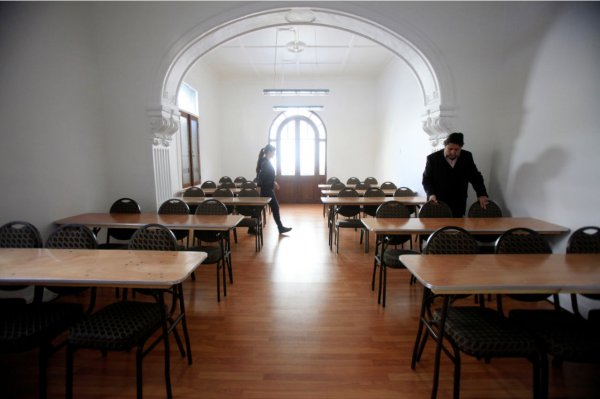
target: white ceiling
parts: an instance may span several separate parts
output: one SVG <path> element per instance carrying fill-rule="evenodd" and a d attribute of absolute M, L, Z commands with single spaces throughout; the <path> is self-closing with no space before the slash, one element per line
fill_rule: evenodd
<path fill-rule="evenodd" d="M 271 78 L 277 80 L 301 77 L 342 77 L 346 76 L 377 77 L 393 58 L 394 54 L 381 46 L 356 34 L 337 29 L 308 25 L 299 26 L 263 29 L 235 38 L 206 54 L 201 59 L 221 77 L 248 77 L 261 79 Z M 304 42 L 306 45 L 303 51 L 296 53 L 287 50 L 287 44 L 296 41 Z"/>

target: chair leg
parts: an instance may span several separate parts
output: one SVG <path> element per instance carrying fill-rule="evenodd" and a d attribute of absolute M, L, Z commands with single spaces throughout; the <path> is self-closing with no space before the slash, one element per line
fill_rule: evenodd
<path fill-rule="evenodd" d="M 188 364 L 191 366 L 192 362 L 191 341 L 190 343 L 189 333 L 187 325 L 187 319 L 185 311 L 184 297 L 182 285 L 179 283 L 177 290 L 178 296 L 179 294 L 180 314 L 182 315 L 181 320 L 182 328 L 186 345 L 186 351 L 188 360 Z"/>
<path fill-rule="evenodd" d="M 423 335 L 423 331 L 425 327 L 424 325 L 424 321 L 426 309 L 428 293 L 428 289 L 424 288 L 421 309 L 419 318 L 419 322 L 416 340 L 413 349 L 413 353 L 411 363 L 411 369 L 415 369 L 418 358 L 419 350 L 421 342 L 421 339 Z"/>
<path fill-rule="evenodd" d="M 143 378 L 142 380 L 143 372 L 142 365 L 143 351 L 142 344 L 139 344 L 137 348 L 136 355 L 136 385 L 137 399 L 143 399 Z"/>
<path fill-rule="evenodd" d="M 382 267 L 381 270 L 383 275 L 383 279 L 382 294 L 383 296 L 382 305 L 385 309 L 386 304 L 386 300 L 387 280 L 387 267 L 384 266 L 386 265 L 382 263 Z"/>
<path fill-rule="evenodd" d="M 47 396 L 47 363 L 51 350 L 51 346 L 50 342 L 46 342 L 41 344 L 39 349 L 38 368 L 39 379 L 38 384 L 39 388 L 39 399 L 45 399 Z"/>
<path fill-rule="evenodd" d="M 75 349 L 71 344 L 67 344 L 66 352 L 67 356 L 66 361 L 66 384 L 65 391 L 66 391 L 65 395 L 66 399 L 72 399 L 73 395 L 73 371 L 74 355 Z"/>
<path fill-rule="evenodd" d="M 454 390 L 453 394 L 454 399 L 458 399 L 460 394 L 460 390 L 461 368 L 461 361 L 460 352 L 453 344 L 454 359 L 453 357 L 454 367 Z"/>

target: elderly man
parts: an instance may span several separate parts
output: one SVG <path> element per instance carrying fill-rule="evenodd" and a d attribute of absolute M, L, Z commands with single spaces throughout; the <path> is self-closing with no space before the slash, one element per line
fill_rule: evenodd
<path fill-rule="evenodd" d="M 488 197 L 483 177 L 474 163 L 472 154 L 468 151 L 462 149 L 464 144 L 463 133 L 455 132 L 450 134 L 444 142 L 445 148 L 429 155 L 423 175 L 422 183 L 429 200 L 434 202 L 441 201 L 449 205 L 454 217 L 463 217 L 466 209 L 468 183 L 471 183 L 478 197 L 481 206 L 485 209 L 488 202 Z"/>

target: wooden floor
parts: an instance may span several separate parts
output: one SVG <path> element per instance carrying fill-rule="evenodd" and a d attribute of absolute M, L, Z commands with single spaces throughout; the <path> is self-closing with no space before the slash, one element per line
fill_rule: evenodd
<path fill-rule="evenodd" d="M 172 348 L 172 378 L 175 398 L 234 399 L 371 399 L 429 398 L 432 378 L 433 345 L 429 345 L 415 372 L 409 366 L 416 330 L 422 287 L 409 285 L 409 273 L 403 269 L 389 272 L 387 308 L 380 307 L 370 287 L 373 252 L 365 254 L 358 242 L 359 233 L 346 228 L 342 233 L 339 255 L 330 252 L 327 242 L 327 228 L 320 205 L 283 205 L 282 216 L 285 224 L 294 228 L 287 236 L 279 236 L 271 218 L 265 230 L 265 246 L 259 254 L 254 251 L 254 236 L 238 231 L 239 242 L 234 248 L 234 284 L 228 286 L 228 295 L 217 304 L 213 266 L 206 266 L 196 273 L 198 280 L 185 282 L 187 310 L 194 362 L 190 367 Z M 104 359 L 97 351 L 81 351 L 75 353 L 75 398 L 135 398 L 135 353 L 111 353 Z M 461 398 L 532 398 L 531 367 L 526 360 L 494 359 L 489 365 L 464 355 Z M 37 394 L 37 351 L 22 354 L 0 356 L 0 398 L 34 398 Z M 550 398 L 600 398 L 600 366 L 566 363 L 560 368 L 551 368 Z M 165 398 L 162 371 L 162 347 L 158 346 L 144 361 L 144 398 Z M 64 398 L 65 353 L 62 349 L 51 358 L 49 366 L 49 398 Z M 448 359 L 443 360 L 439 398 L 452 398 L 452 367 Z M 113 290 L 101 290 L 101 303 L 113 300 Z"/>

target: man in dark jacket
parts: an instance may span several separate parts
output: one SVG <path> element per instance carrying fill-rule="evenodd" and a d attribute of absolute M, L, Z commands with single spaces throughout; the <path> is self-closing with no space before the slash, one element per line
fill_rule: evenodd
<path fill-rule="evenodd" d="M 445 148 L 428 156 L 422 182 L 429 201 L 437 202 L 438 200 L 444 202 L 450 206 L 454 217 L 463 217 L 466 209 L 468 183 L 472 184 L 482 208 L 486 208 L 488 201 L 488 196 L 482 175 L 478 170 L 469 151 L 462 150 L 464 143 L 463 134 L 456 132 L 450 134 L 444 142 Z"/>

